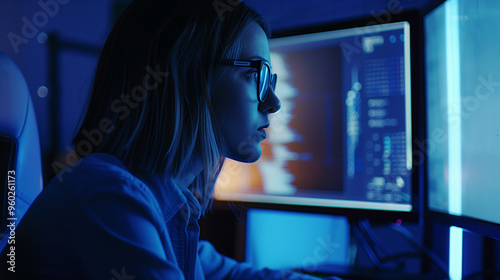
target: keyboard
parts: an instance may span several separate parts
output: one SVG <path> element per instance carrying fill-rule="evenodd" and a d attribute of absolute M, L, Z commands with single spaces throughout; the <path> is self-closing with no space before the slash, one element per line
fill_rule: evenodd
<path fill-rule="evenodd" d="M 432 280 L 441 279 L 443 278 L 408 273 L 400 270 L 383 270 L 370 268 L 336 265 L 319 265 L 313 269 L 297 269 L 298 272 L 314 276 L 320 278 L 326 278 L 329 276 L 336 276 L 344 280 Z"/>

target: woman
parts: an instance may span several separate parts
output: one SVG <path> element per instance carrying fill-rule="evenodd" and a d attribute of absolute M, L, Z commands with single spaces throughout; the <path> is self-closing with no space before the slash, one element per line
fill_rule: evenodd
<path fill-rule="evenodd" d="M 137 0 L 132 2 L 110 33 L 100 57 L 86 115 L 73 143 L 80 160 L 52 180 L 33 204 L 17 229 L 16 275 L 23 279 L 286 279 L 298 279 L 299 275 L 267 270 L 259 271 L 217 253 L 209 243 L 198 241 L 199 231 L 197 220 L 209 208 L 213 189 L 225 157 L 244 162 L 255 162 L 261 155 L 260 142 L 266 138 L 265 128 L 269 125 L 269 115 L 280 110 L 280 102 L 274 91 L 277 76 L 271 73 L 268 39 L 269 29 L 260 16 L 240 2 L 231 1 L 223 6 L 216 2 L 199 0 L 181 1 Z"/>

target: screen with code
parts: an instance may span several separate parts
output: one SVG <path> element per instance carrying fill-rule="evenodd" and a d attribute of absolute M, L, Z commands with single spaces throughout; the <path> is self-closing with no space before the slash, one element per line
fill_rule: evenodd
<path fill-rule="evenodd" d="M 263 154 L 260 160 L 252 164 L 245 164 L 227 160 L 218 180 L 214 198 L 221 200 L 243 201 L 313 206 L 400 211 L 412 211 L 412 154 L 410 46 L 410 25 L 406 21 L 386 24 L 275 38 L 270 40 L 272 72 L 279 74 L 276 92 L 282 103 L 282 109 L 276 114 L 270 115 L 271 125 L 268 129 L 268 139 L 262 143 Z"/>

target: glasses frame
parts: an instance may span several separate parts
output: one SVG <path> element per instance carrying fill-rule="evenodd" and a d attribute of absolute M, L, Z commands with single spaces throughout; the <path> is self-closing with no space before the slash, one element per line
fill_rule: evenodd
<path fill-rule="evenodd" d="M 258 71 L 257 100 L 262 104 L 266 99 L 268 95 L 267 93 L 270 88 L 274 94 L 277 80 L 277 73 L 271 74 L 271 67 L 268 61 L 264 60 L 224 60 L 222 65 L 233 66 L 243 67 L 256 68 Z M 263 67 L 268 67 L 269 71 L 268 83 L 262 88 L 264 89 L 261 93 L 261 75 Z"/>

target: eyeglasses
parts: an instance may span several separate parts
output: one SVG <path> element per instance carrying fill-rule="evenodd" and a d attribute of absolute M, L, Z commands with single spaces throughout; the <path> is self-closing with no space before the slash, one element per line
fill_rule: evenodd
<path fill-rule="evenodd" d="M 277 80 L 277 74 L 271 74 L 271 69 L 270 65 L 267 61 L 263 60 L 227 60 L 222 63 L 225 65 L 243 67 L 247 67 L 256 68 L 258 71 L 258 80 L 257 93 L 258 101 L 262 103 L 266 100 L 268 93 L 269 87 L 274 93 L 275 89 Z"/>

